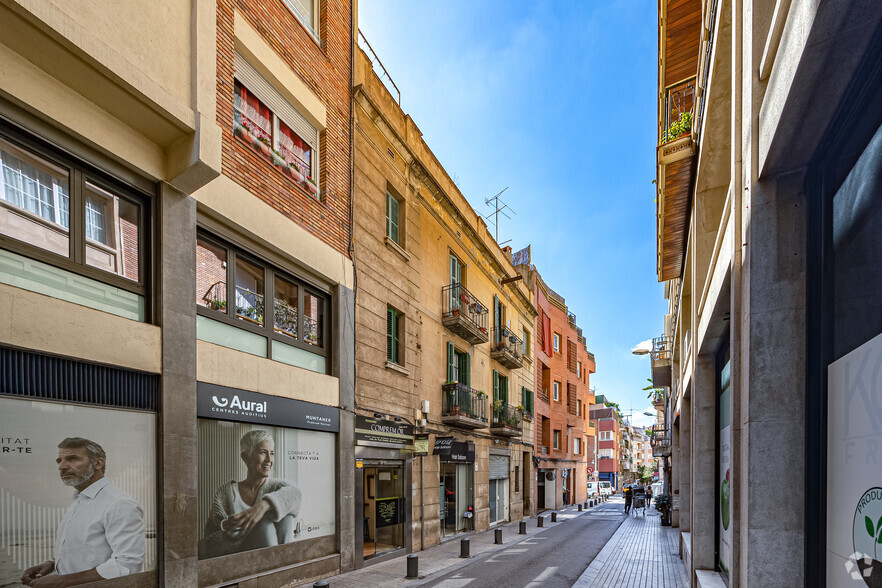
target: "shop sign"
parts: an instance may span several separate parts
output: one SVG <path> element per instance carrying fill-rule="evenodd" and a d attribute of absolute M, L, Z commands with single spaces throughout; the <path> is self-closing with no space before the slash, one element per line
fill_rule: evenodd
<path fill-rule="evenodd" d="M 401 523 L 401 515 L 402 511 L 400 498 L 389 498 L 385 499 L 376 499 L 376 527 L 379 528 L 395 525 Z"/>
<path fill-rule="evenodd" d="M 440 460 L 445 462 L 470 463 L 475 461 L 475 454 L 474 445 L 470 443 L 461 441 L 455 441 L 453 437 L 436 437 L 432 454 L 440 456 Z"/>
<path fill-rule="evenodd" d="M 339 432 L 339 412 L 337 408 L 281 397 L 269 395 L 202 382 L 197 383 L 197 416 L 206 418 L 300 429 L 333 432 Z"/>
<path fill-rule="evenodd" d="M 828 366 L 827 473 L 827 556 L 826 585 L 832 587 L 860 585 L 877 586 L 882 582 L 882 488 L 878 464 L 878 449 L 882 443 L 882 339 L 880 334 Z"/>
<path fill-rule="evenodd" d="M 413 453 L 414 457 L 422 457 L 428 455 L 429 443 L 429 438 L 428 434 L 417 434 L 414 438 L 414 448 Z"/>
<path fill-rule="evenodd" d="M 412 448 L 414 427 L 407 423 L 401 423 L 396 421 L 376 418 L 371 418 L 356 414 L 355 439 L 357 444 L 402 449 Z"/>

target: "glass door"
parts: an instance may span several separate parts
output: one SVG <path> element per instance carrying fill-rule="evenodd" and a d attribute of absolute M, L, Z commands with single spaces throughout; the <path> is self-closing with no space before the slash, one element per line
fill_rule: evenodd
<path fill-rule="evenodd" d="M 364 470 L 364 559 L 404 547 L 405 495 L 402 466 L 370 465 L 366 462 Z"/>

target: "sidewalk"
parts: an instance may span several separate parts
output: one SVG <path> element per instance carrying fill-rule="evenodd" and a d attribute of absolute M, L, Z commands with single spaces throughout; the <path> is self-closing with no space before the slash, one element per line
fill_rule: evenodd
<path fill-rule="evenodd" d="M 533 537 L 570 519 L 584 515 L 592 509 L 579 512 L 576 504 L 557 511 L 557 523 L 551 523 L 551 510 L 544 513 L 544 528 L 537 528 L 537 518 L 527 519 L 527 534 L 518 535 L 519 521 L 496 526 L 487 531 L 461 536 L 470 538 L 470 559 L 460 559 L 460 537 L 448 541 L 415 553 L 419 558 L 419 577 L 414 579 L 405 578 L 406 573 L 407 557 L 403 556 L 379 563 L 368 565 L 361 569 L 327 578 L 332 588 L 360 588 L 379 586 L 384 588 L 413 587 L 431 581 L 429 577 L 439 572 L 451 572 Z M 495 545 L 495 529 L 503 529 L 503 544 Z M 313 586 L 311 582 L 300 586 L 306 588 Z"/>
<path fill-rule="evenodd" d="M 647 508 L 645 517 L 632 515 L 623 523 L 576 583 L 575 588 L 634 587 L 685 588 L 688 584 L 685 569 L 679 556 L 678 543 L 678 530 L 671 527 L 661 527 L 659 513 L 653 508 Z M 622 498 L 615 498 L 610 501 L 624 503 Z"/>

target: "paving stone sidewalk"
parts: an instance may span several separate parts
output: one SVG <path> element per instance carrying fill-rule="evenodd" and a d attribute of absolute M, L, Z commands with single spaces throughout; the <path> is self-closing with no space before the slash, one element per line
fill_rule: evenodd
<path fill-rule="evenodd" d="M 496 526 L 487 531 L 466 535 L 470 540 L 470 559 L 460 559 L 460 537 L 444 542 L 439 545 L 415 553 L 419 558 L 419 577 L 414 579 L 406 579 L 407 557 L 403 556 L 386 561 L 366 566 L 359 570 L 327 578 L 330 588 L 357 588 L 376 587 L 391 588 L 419 586 L 432 580 L 438 572 L 448 573 L 537 535 L 570 519 L 586 514 L 590 508 L 579 513 L 577 504 L 557 511 L 557 523 L 551 523 L 551 510 L 544 513 L 544 528 L 537 528 L 537 518 L 526 519 L 527 533 L 523 535 L 518 534 L 519 526 L 518 521 Z M 495 529 L 503 529 L 503 544 L 495 545 Z M 301 584 L 302 588 L 312 587 L 313 583 Z"/>
<path fill-rule="evenodd" d="M 679 556 L 677 529 L 661 526 L 659 513 L 653 508 L 647 508 L 645 516 L 633 514 L 623 523 L 575 584 L 574 588 L 628 587 L 643 588 L 686 588 L 688 584 L 683 563 Z M 611 502 L 622 502 L 621 498 L 615 499 Z"/>

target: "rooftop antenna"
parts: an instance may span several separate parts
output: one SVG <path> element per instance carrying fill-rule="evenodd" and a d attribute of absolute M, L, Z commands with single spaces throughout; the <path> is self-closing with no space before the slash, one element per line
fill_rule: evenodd
<path fill-rule="evenodd" d="M 512 219 L 505 211 L 506 209 L 513 214 L 517 213 L 503 201 L 500 198 L 501 194 L 505 192 L 509 187 L 506 187 L 494 196 L 490 198 L 485 199 L 485 204 L 493 208 L 493 211 L 484 216 L 488 221 L 492 215 L 494 217 L 492 223 L 495 229 L 495 239 L 498 245 L 503 245 L 504 243 L 499 243 L 498 230 L 498 218 L 500 214 L 508 219 Z M 509 238 L 505 243 L 512 241 Z"/>

